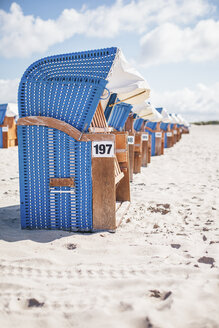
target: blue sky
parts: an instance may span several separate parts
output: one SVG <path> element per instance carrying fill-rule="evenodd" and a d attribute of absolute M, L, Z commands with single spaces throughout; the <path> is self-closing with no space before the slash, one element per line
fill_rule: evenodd
<path fill-rule="evenodd" d="M 26 0 L 0 0 L 0 103 L 16 101 L 17 97 L 17 86 L 24 71 L 33 61 L 49 55 L 114 46 L 120 47 L 128 60 L 138 69 L 148 82 L 152 90 L 150 100 L 156 106 L 165 106 L 169 112 L 179 112 L 190 121 L 198 120 L 219 119 L 219 0 L 213 0 L 122 0 L 108 1 L 92 0 L 88 1 L 78 0 L 43 0 L 34 1 Z"/>

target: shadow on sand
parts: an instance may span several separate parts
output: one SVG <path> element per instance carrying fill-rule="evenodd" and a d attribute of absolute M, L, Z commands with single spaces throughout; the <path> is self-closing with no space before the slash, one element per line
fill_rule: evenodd
<path fill-rule="evenodd" d="M 46 243 L 65 237 L 76 234 L 78 232 L 69 232 L 58 230 L 22 230 L 20 226 L 20 205 L 11 206 L 5 207 L 0 208 L 0 239 L 9 242 L 13 242 L 25 240 L 30 240 L 41 243 Z M 84 234 L 88 235 L 91 233 L 86 233 Z M 84 233 L 79 233 L 82 234 Z"/>

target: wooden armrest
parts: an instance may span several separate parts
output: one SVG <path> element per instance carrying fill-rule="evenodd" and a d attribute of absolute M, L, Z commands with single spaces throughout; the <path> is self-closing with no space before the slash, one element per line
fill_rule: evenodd
<path fill-rule="evenodd" d="M 110 140 L 114 141 L 115 140 L 115 136 L 111 134 L 97 133 L 86 133 L 84 134 L 77 129 L 75 128 L 71 125 L 61 120 L 49 117 L 41 116 L 29 116 L 18 119 L 17 124 L 17 125 L 34 126 L 44 126 L 62 131 L 77 141 L 93 141 Z"/>

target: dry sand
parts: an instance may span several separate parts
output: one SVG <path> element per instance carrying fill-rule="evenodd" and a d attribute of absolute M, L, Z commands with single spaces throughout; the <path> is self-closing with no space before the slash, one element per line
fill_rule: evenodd
<path fill-rule="evenodd" d="M 59 231 L 20 231 L 19 214 L 19 196 L 17 156 L 17 149 L 0 150 L 0 254 L 1 261 L 0 272 L 0 327 L 99 327 L 108 327 L 213 328 L 219 327 L 219 147 L 219 126 L 206 126 L 202 127 L 192 127 L 190 135 L 184 135 L 181 141 L 171 149 L 165 151 L 165 156 L 153 158 L 149 168 L 143 168 L 141 174 L 135 176 L 132 186 L 132 205 L 116 233 L 77 234 Z"/>

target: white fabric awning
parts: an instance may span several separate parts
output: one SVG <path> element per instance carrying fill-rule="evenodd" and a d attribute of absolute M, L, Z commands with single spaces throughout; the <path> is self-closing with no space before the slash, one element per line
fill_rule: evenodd
<path fill-rule="evenodd" d="M 165 123 L 172 123 L 172 119 L 171 116 L 170 116 L 165 108 L 162 108 L 161 114 L 162 116 L 162 122 Z"/>
<path fill-rule="evenodd" d="M 184 125 L 188 127 L 189 125 L 189 123 L 185 121 L 185 119 L 179 114 L 177 114 L 177 117 L 180 123 L 178 123 Z"/>
<path fill-rule="evenodd" d="M 109 89 L 110 93 L 116 93 L 120 100 L 132 105 L 141 103 L 145 100 L 149 98 L 150 94 L 150 88 L 147 82 L 138 71 L 131 66 L 127 61 L 122 52 L 119 48 L 115 57 L 114 62 L 107 77 L 108 83 L 106 87 Z"/>
<path fill-rule="evenodd" d="M 160 122 L 162 119 L 162 115 L 156 110 L 154 106 L 149 103 L 147 103 L 146 101 L 138 105 L 134 105 L 132 111 L 133 109 L 133 112 L 138 114 L 141 118 L 154 122 Z"/>
<path fill-rule="evenodd" d="M 18 104 L 16 103 L 9 103 L 7 104 L 6 115 L 8 117 L 14 117 L 18 116 Z"/>
<path fill-rule="evenodd" d="M 170 115 L 172 119 L 173 122 L 171 123 L 178 124 L 179 124 L 179 121 L 175 114 L 176 113 L 171 113 Z"/>

